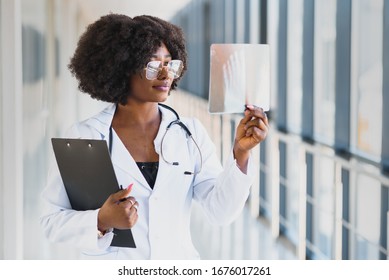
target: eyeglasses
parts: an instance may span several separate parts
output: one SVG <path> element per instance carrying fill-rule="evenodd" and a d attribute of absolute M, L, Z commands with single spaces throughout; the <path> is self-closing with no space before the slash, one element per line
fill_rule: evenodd
<path fill-rule="evenodd" d="M 164 66 L 162 61 L 153 60 L 148 63 L 145 69 L 146 69 L 146 78 L 149 80 L 153 80 L 157 78 L 160 72 L 161 70 L 162 72 L 163 67 L 167 67 L 168 74 L 170 78 L 174 79 L 179 78 L 181 74 L 183 69 L 183 62 L 180 60 L 173 60 L 169 61 L 167 65 Z"/>

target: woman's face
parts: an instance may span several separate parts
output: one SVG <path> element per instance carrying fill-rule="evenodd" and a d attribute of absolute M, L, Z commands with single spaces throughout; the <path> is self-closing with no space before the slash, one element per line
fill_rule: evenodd
<path fill-rule="evenodd" d="M 169 94 L 170 88 L 173 81 L 173 77 L 169 77 L 166 67 L 163 67 L 159 73 L 156 79 L 152 80 L 148 80 L 146 77 L 146 70 L 144 69 L 142 73 L 134 75 L 130 78 L 130 87 L 131 91 L 129 96 L 129 100 L 133 99 L 142 102 L 162 102 L 166 100 Z M 162 65 L 167 65 L 168 62 L 172 60 L 171 54 L 163 43 L 152 56 L 151 60 L 156 61 L 161 61 Z"/>

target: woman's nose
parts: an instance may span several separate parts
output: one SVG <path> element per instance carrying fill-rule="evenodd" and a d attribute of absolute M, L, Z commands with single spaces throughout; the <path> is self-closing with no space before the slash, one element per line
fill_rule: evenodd
<path fill-rule="evenodd" d="M 168 66 L 162 66 L 161 70 L 160 70 L 157 78 L 160 80 L 164 80 L 170 77 L 169 76 Z"/>

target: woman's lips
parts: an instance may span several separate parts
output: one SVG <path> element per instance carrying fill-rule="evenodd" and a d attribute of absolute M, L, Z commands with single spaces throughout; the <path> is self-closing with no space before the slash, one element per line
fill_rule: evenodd
<path fill-rule="evenodd" d="M 161 91 L 168 91 L 170 87 L 166 85 L 160 85 L 158 86 L 153 86 L 154 89 Z"/>

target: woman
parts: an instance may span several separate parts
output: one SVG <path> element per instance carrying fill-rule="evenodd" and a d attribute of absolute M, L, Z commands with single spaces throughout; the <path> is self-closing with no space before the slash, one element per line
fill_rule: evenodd
<path fill-rule="evenodd" d="M 76 124 L 70 129 L 67 138 L 105 139 L 110 148 L 112 161 L 119 184 L 128 187 L 110 196 L 98 210 L 78 211 L 72 210 L 57 167 L 53 167 L 45 190 L 42 195 L 46 208 L 41 223 L 48 238 L 54 242 L 63 242 L 80 248 L 85 257 L 108 259 L 199 259 L 198 254 L 192 243 L 190 233 L 190 213 L 192 201 L 198 201 L 212 224 L 226 224 L 232 222 L 241 212 L 247 199 L 254 172 L 250 163 L 250 150 L 265 139 L 268 129 L 268 121 L 262 109 L 249 105 L 237 129 L 234 146 L 223 169 L 216 155 L 214 146 L 203 127 L 198 120 L 191 118 L 183 119 L 179 123 L 174 111 L 159 104 L 166 100 L 186 70 L 187 62 L 184 37 L 181 28 L 155 17 L 143 16 L 131 18 L 124 15 L 110 14 L 101 18 L 89 26 L 80 39 L 69 68 L 79 82 L 79 89 L 94 98 L 112 103 L 105 110 L 85 121 Z M 137 248 L 109 246 L 114 236 L 112 229 L 131 229 Z"/>

